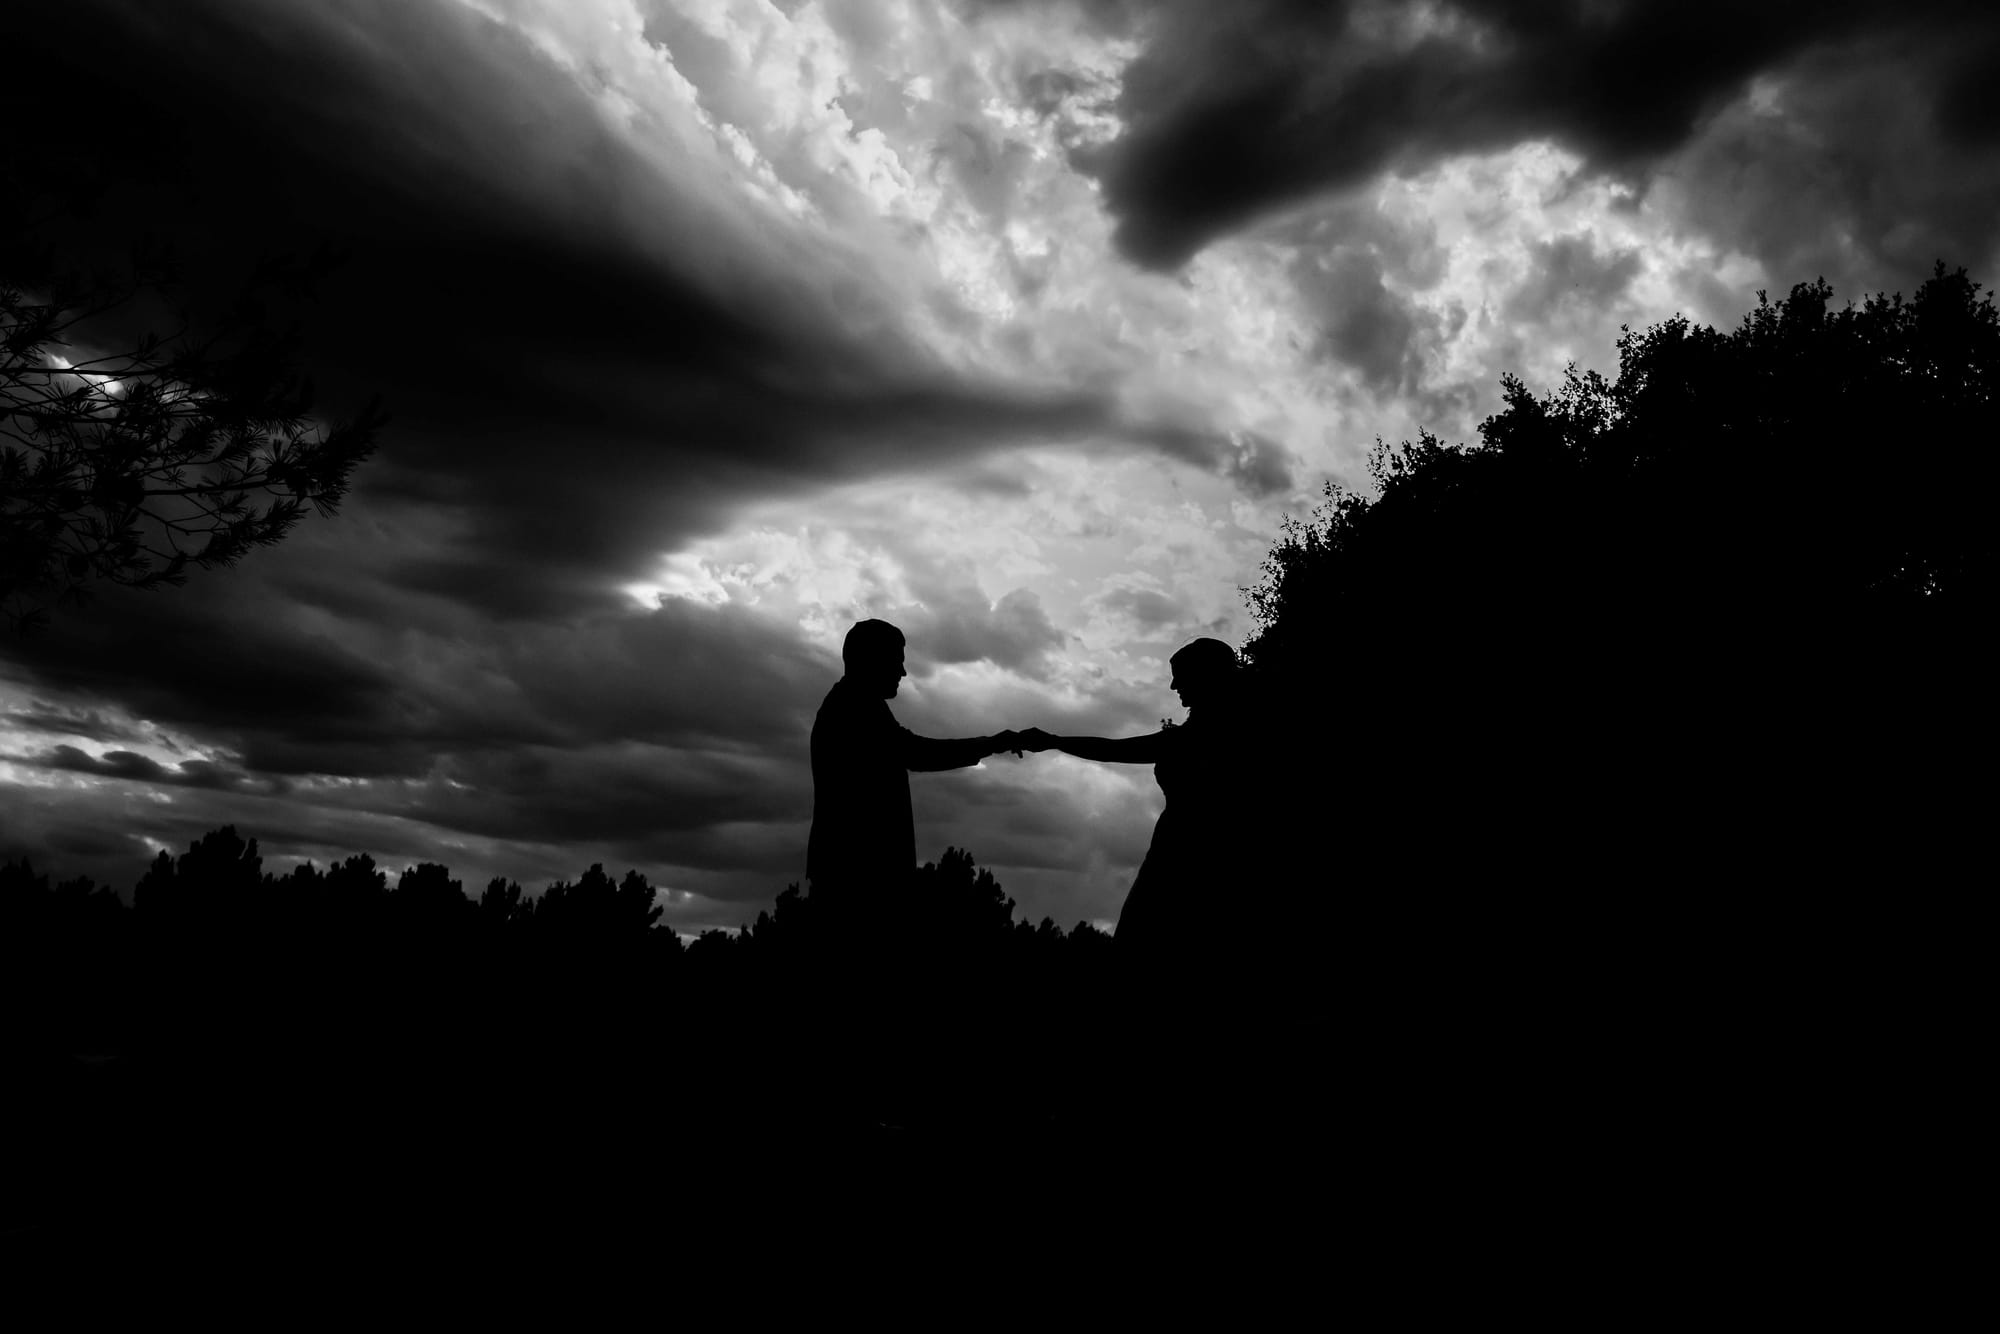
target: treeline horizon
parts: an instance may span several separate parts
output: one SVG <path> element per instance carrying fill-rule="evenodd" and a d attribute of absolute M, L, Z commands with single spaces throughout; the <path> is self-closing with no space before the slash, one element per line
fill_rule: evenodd
<path fill-rule="evenodd" d="M 493 876 L 475 898 L 445 864 L 426 861 L 405 865 L 390 888 L 391 866 L 362 851 L 321 866 L 308 857 L 282 873 L 263 870 L 258 838 L 243 839 L 232 822 L 202 834 L 179 855 L 162 848 L 129 889 L 99 882 L 90 875 L 62 877 L 58 870 L 37 871 L 30 856 L 0 860 L 0 884 L 9 893 L 35 891 L 72 901 L 104 896 L 124 909 L 138 909 L 145 898 L 156 902 L 182 881 L 241 883 L 245 863 L 253 863 L 262 893 L 383 896 L 404 904 L 426 903 L 426 911 L 450 913 L 454 894 L 487 923 L 529 927 L 538 920 L 556 930 L 580 921 L 654 926 L 677 937 L 685 946 L 708 936 L 732 938 L 780 929 L 773 914 L 788 921 L 799 912 L 793 902 L 807 896 L 802 882 L 793 882 L 753 919 L 738 925 L 686 930 L 661 921 L 665 911 L 655 896 L 673 892 L 655 887 L 636 867 L 614 878 L 596 861 L 574 880 L 556 880 L 534 893 L 510 876 Z M 956 883 L 968 866 L 977 885 L 993 881 L 992 872 L 978 868 L 971 851 L 948 845 L 940 859 L 916 868 L 919 884 Z M 1013 925 L 1046 933 L 1063 931 L 1050 915 L 1037 924 L 1023 920 Z M 1081 919 L 1069 930 L 1108 935 L 1091 920 Z M 993 882 L 991 891 L 1003 901 L 1009 918 L 1018 905 Z M 212 898 L 215 891 L 196 889 L 198 897 Z"/>
<path fill-rule="evenodd" d="M 494 877 L 476 900 L 438 862 L 410 865 L 394 880 L 365 853 L 321 869 L 307 861 L 282 874 L 263 871 L 257 843 L 225 825 L 202 836 L 177 858 L 162 850 L 135 886 L 131 904 L 87 876 L 55 881 L 23 860 L 0 864 L 0 964 L 10 979 L 10 1011 L 52 1059 L 67 1053 L 127 1050 L 160 1038 L 150 1019 L 175 1005 L 145 979 L 200 977 L 263 989 L 257 1023 L 268 1024 L 288 1005 L 323 1026 L 337 1020 L 312 989 L 337 975 L 370 969 L 389 979 L 411 1015 L 441 1003 L 458 986 L 503 985 L 514 993 L 545 992 L 558 1011 L 568 1006 L 559 993 L 614 993 L 636 1002 L 643 993 L 781 966 L 828 965 L 856 946 L 851 924 L 795 883 L 741 929 L 711 928 L 687 937 L 659 921 L 664 911 L 646 877 L 634 869 L 615 881 L 599 863 L 534 895 L 506 877 Z M 938 953 L 955 969 L 970 963 L 1040 970 L 1104 963 L 1111 937 L 1086 921 L 1065 931 L 1046 915 L 1038 925 L 1016 917 L 1017 904 L 970 854 L 953 846 L 899 888 L 884 887 L 894 912 L 870 916 L 872 958 Z M 371 1004 L 349 993 L 357 1015 Z"/>
<path fill-rule="evenodd" d="M 419 863 L 393 879 L 366 855 L 266 874 L 254 843 L 225 826 L 148 868 L 129 905 L 85 876 L 58 882 L 21 860 L 0 865 L 0 1070 L 35 1095 L 21 1119 L 31 1165 L 0 1215 L 0 1231 L 28 1227 L 79 1240 L 120 1224 L 93 1215 L 105 1197 L 145 1210 L 156 1200 L 226 1229 L 271 1210 L 308 1229 L 365 1226 L 438 1246 L 439 1229 L 478 1232 L 489 1217 L 588 1210 L 576 1228 L 602 1238 L 678 1194 L 724 1201 L 745 1173 L 768 1186 L 895 1170 L 911 1144 L 1082 1127 L 1108 1092 L 1102 1051 L 1064 1034 L 1118 1008 L 1111 937 L 1084 922 L 1070 931 L 1022 920 L 992 874 L 955 847 L 889 895 L 895 911 L 857 924 L 793 885 L 738 933 L 711 929 L 688 941 L 662 923 L 652 888 L 636 870 L 616 881 L 599 865 L 536 896 L 498 877 L 474 900 L 440 863 Z M 414 1192 L 409 1218 L 377 1217 L 371 1191 Z M 635 1159 L 636 1137 L 709 1146 Z"/>

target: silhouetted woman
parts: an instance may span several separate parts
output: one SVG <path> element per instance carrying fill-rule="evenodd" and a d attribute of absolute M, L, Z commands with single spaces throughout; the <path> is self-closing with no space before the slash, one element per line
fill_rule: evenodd
<path fill-rule="evenodd" d="M 1171 687 L 1190 711 L 1186 722 L 1145 735 L 1122 738 L 1041 735 L 1043 745 L 1087 760 L 1155 765 L 1155 776 L 1167 799 L 1145 858 L 1122 908 L 1114 935 L 1120 951 L 1134 964 L 1176 966 L 1190 964 L 1202 957 L 1204 917 L 1209 919 L 1212 942 L 1214 918 L 1231 912 L 1230 890 L 1243 880 L 1260 838 L 1251 826 L 1252 800 L 1262 775 L 1251 758 L 1261 730 L 1254 726 L 1236 653 L 1222 641 L 1202 637 L 1173 654 Z M 1288 832 L 1264 830 L 1264 839 Z"/>

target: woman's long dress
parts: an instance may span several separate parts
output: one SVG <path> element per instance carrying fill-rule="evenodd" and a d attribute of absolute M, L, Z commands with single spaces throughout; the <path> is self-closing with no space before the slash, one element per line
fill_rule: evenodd
<path fill-rule="evenodd" d="M 1259 778 L 1246 761 L 1248 737 L 1239 711 L 1210 704 L 1191 712 L 1186 722 L 1165 732 L 1166 755 L 1155 765 L 1155 776 L 1167 798 L 1147 853 L 1122 908 L 1115 933 L 1119 949 L 1134 961 L 1167 964 L 1193 959 L 1230 911 L 1231 891 L 1238 886 L 1253 855 L 1256 839 L 1247 819 L 1251 797 Z"/>

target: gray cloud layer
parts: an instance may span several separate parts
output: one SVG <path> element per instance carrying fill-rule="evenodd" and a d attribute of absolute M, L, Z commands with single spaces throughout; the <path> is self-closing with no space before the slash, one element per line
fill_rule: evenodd
<path fill-rule="evenodd" d="M 1685 145 L 1758 74 L 1804 67 L 1813 92 L 1797 108 L 1801 123 L 1834 132 L 1833 156 L 1866 158 L 1886 148 L 1882 126 L 1863 124 L 1859 105 L 1811 64 L 1829 49 L 1866 49 L 1872 69 L 1892 71 L 1926 131 L 1961 157 L 1992 148 L 1996 135 L 1989 62 L 2000 32 L 1992 7 L 1953 0 L 1884 4 L 1781 0 L 1756 5 L 1650 0 L 1613 4 L 1502 0 L 1460 0 L 1438 8 L 1439 22 L 1419 27 L 1417 7 L 1352 0 L 1250 0 L 1239 4 L 1170 3 L 1118 7 L 1113 21 L 1148 34 L 1144 52 L 1127 71 L 1118 106 L 1128 131 L 1109 146 L 1082 154 L 1083 166 L 1099 175 L 1126 254 L 1147 267 L 1175 268 L 1210 240 L 1283 205 L 1365 182 L 1386 170 L 1415 171 L 1447 155 L 1549 137 L 1582 154 L 1589 169 L 1644 180 L 1651 169 Z M 1940 231 L 1963 244 L 1990 237 L 1991 182 L 1974 191 L 1947 191 L 1951 215 Z M 1838 202 L 1859 207 L 1868 197 L 1865 181 L 1854 180 Z"/>
<path fill-rule="evenodd" d="M 839 667 L 796 631 L 741 610 L 677 602 L 640 614 L 617 592 L 662 550 L 725 525 L 742 502 L 890 471 L 946 472 L 1021 439 L 1120 439 L 1216 473 L 1253 498 L 1288 493 L 1295 461 L 1271 438 L 1122 422 L 1102 396 L 1014 389 L 941 370 L 862 283 L 842 283 L 636 156 L 578 84 L 518 35 L 458 6 L 377 0 L 262 5 L 73 0 L 0 9 L 9 124 L 63 126 L 3 168 L 14 175 L 64 163 L 110 187 L 102 210 L 69 239 L 95 256 L 122 250 L 136 217 L 181 248 L 198 301 L 261 252 L 335 244 L 351 258 L 304 319 L 308 358 L 334 413 L 380 391 L 397 418 L 342 516 L 175 595 L 109 596 L 38 642 L 0 647 L 12 675 L 72 702 L 13 714 L 17 728 L 99 741 L 99 757 L 57 741 L 35 748 L 43 770 L 108 785 L 99 816 L 24 795 L 2 849 L 137 867 L 148 854 L 118 822 L 131 818 L 181 843 L 226 818 L 289 846 L 437 858 L 440 830 L 476 857 L 549 857 L 490 867 L 531 881 L 581 870 L 566 848 L 677 870 L 685 887 L 747 901 L 797 877 L 811 792 L 800 762 L 813 707 Z M 1844 287 L 1990 254 L 2000 201 L 1988 7 L 1968 4 L 1455 4 L 1440 31 L 1413 33 L 1390 4 L 1101 2 L 1084 10 L 1143 44 L 1117 105 L 1129 132 L 1075 159 L 1097 177 L 1129 258 L 1162 269 L 1275 210 L 1454 154 L 1548 136 L 1647 189 L 1678 180 L 1681 218 L 1795 278 L 1822 271 Z M 1293 280 L 1320 324 L 1318 347 L 1382 397 L 1418 387 L 1440 330 L 1390 291 L 1436 281 L 1435 239 L 1338 208 L 1299 234 Z M 881 609 L 910 633 L 914 670 L 986 661 L 1033 681 L 1065 641 L 1032 594 L 989 597 L 964 580 L 912 589 L 921 604 Z M 1082 835 L 1077 815 L 973 775 L 919 784 L 920 809 L 939 838 L 982 836 L 981 857 L 1030 868 L 1134 857 L 1132 811 L 1108 851 Z M 1638 260 L 1580 238 L 1550 237 L 1509 317 L 1544 322 L 1623 292 Z M 969 133 L 937 147 L 971 198 L 994 218 L 1015 206 L 1009 149 Z M 1200 629 L 1171 593 L 1124 588 L 1100 598 L 1099 611 L 1168 638 Z M 210 740 L 233 759 L 159 762 L 105 703 Z M 1120 733 L 1155 721 L 1147 701 L 1110 689 L 1050 726 Z M 920 695 L 897 706 L 907 724 L 940 735 L 996 727 Z M 326 778 L 374 785 L 371 811 L 325 786 L 310 805 L 271 796 Z M 1775 71 L 1787 90 L 1771 115 L 1743 109 L 1749 80 Z M 700 73 L 697 37 L 661 19 L 651 31 Z M 833 7 L 849 41 L 867 41 L 868 5 Z M 1025 72 L 1053 102 L 1071 94 L 1059 72 Z M 143 787 L 168 793 L 171 805 L 118 803 Z"/>
<path fill-rule="evenodd" d="M 583 847 L 678 871 L 682 884 L 729 897 L 767 895 L 799 873 L 810 794 L 801 764 L 812 710 L 839 668 L 789 624 L 680 602 L 639 613 L 620 590 L 681 542 L 725 526 L 739 505 L 887 472 L 950 471 L 995 448 L 1046 439 L 1158 449 L 1259 490 L 1286 480 L 1286 455 L 1189 430 L 1132 430 L 1106 394 L 1021 389 L 948 370 L 902 332 L 896 294 L 876 291 L 695 172 L 682 180 L 646 156 L 648 137 L 614 134 L 588 88 L 519 34 L 459 5 L 380 0 L 258 5 L 83 0 L 34 12 L 0 10 L 10 71 L 0 99 L 12 124 L 61 123 L 61 138 L 4 166 L 10 184 L 78 176 L 106 189 L 96 213 L 65 229 L 64 247 L 89 262 L 116 261 L 139 228 L 179 251 L 197 316 L 212 309 L 259 254 L 335 246 L 348 260 L 299 319 L 324 409 L 339 416 L 379 392 L 395 418 L 337 520 L 305 522 L 281 547 L 159 598 L 109 592 L 38 640 L 0 647 L 11 677 L 73 704 L 13 715 L 15 728 L 101 739 L 106 754 L 42 745 L 28 764 L 102 783 L 100 807 L 173 839 L 231 818 L 300 847 L 422 848 L 422 829 L 466 846 Z M 1062 639 L 1032 595 L 926 588 L 904 618 L 926 664 L 983 661 L 1035 676 Z M 0 850 L 132 859 L 127 884 L 146 856 L 128 832 L 100 837 L 38 796 Z M 97 700 L 203 738 L 233 762 L 160 763 L 89 723 Z M 1005 207 L 1007 161 L 971 141 L 949 149 L 992 207 Z M 694 35 L 660 28 L 691 66 L 699 66 Z M 290 805 L 260 798 L 289 784 L 300 794 Z"/>
<path fill-rule="evenodd" d="M 308 357 L 332 412 L 380 392 L 397 421 L 357 483 L 358 500 L 417 509 L 432 530 L 391 574 L 399 583 L 505 618 L 568 617 L 584 602 L 611 606 L 617 574 L 634 575 L 661 549 L 718 525 L 734 503 L 900 468 L 934 468 L 1003 444 L 1131 433 L 1103 395 L 1023 390 L 947 372 L 901 334 L 882 297 L 790 252 L 791 243 L 669 176 L 606 126 L 584 89 L 516 34 L 457 6 L 384 0 L 250 7 L 195 0 L 174 7 L 83 0 L 51 12 L 0 18 L 13 66 L 35 77 L 10 83 L 8 114 L 20 124 L 59 104 L 67 141 L 90 145 L 67 165 L 111 187 L 94 219 L 66 234 L 65 246 L 115 256 L 139 219 L 182 253 L 195 297 L 222 290 L 259 253 L 333 245 L 349 259 L 304 318 Z M 1176 455 L 1222 474 L 1236 465 L 1227 441 L 1191 436 Z M 44 168 L 18 159 L 9 172 L 30 179 Z"/>

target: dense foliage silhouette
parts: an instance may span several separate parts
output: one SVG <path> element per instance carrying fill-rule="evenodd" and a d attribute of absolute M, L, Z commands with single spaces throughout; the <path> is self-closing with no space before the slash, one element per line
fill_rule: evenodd
<path fill-rule="evenodd" d="M 1974 282 L 1941 266 L 1911 299 L 1879 296 L 1835 310 L 1826 284 L 1799 285 L 1725 334 L 1676 318 L 1621 338 L 1617 379 L 1574 372 L 1546 396 L 1509 377 L 1504 410 L 1482 424 L 1480 447 L 1448 446 L 1431 435 L 1374 451 L 1372 497 L 1332 486 L 1312 519 L 1292 522 L 1248 596 L 1260 626 L 1245 655 L 1303 708 L 1337 667 L 1353 703 L 1327 723 L 1341 788 L 1363 802 L 1380 841 L 1409 834 L 1407 853 L 1446 876 L 1522 873 L 1569 883 L 1699 880 L 1753 873 L 1769 859 L 1839 877 L 1888 875 L 1925 857 L 1902 833 L 1914 819 L 1945 827 L 1969 815 L 1946 738 L 1992 721 L 1976 647 L 1996 608 L 1996 532 L 1983 500 L 1995 487 L 2000 322 Z"/>
<path fill-rule="evenodd" d="M 1090 1082 L 1089 1047 L 1057 1040 L 1109 1004 L 1102 973 L 1110 938 L 1091 927 L 1022 922 L 994 877 L 957 848 L 917 872 L 861 977 L 846 955 L 853 932 L 795 885 L 741 933 L 710 931 L 689 942 L 662 925 L 654 888 L 636 871 L 616 880 L 599 865 L 533 895 L 497 878 L 474 900 L 441 864 L 421 863 L 393 878 L 365 855 L 279 874 L 264 871 L 257 844 L 228 826 L 205 835 L 177 857 L 162 851 L 124 901 L 87 880 L 54 883 L 25 864 L 0 866 L 0 972 L 5 976 L 9 1077 L 36 1097 L 39 1177 L 10 1202 L 9 1234 L 75 1237 L 106 1222 L 89 1211 L 107 1197 L 159 1205 L 228 1230 L 261 1210 L 306 1211 L 312 1228 L 479 1229 L 486 1214 L 519 1221 L 528 1206 L 586 1211 L 585 1231 L 620 1226 L 665 1179 L 712 1202 L 727 1187 L 889 1168 L 908 1145 L 983 1128 L 1047 1134 Z M 646 1164 L 597 1128 L 609 1116 L 685 1150 Z M 401 1198 L 435 1190 L 407 1218 L 379 1217 L 367 1194 Z"/>
<path fill-rule="evenodd" d="M 1335 1020 L 1331 1047 L 1374 1100 L 1373 1126 L 1440 1147 L 1465 1191 L 1500 1178 L 1503 1198 L 1560 1198 L 1589 1213 L 1588 1162 L 1613 1163 L 1623 1197 L 1669 1217 L 1672 1201 L 1743 1198 L 1744 1182 L 1859 1234 L 1913 1159 L 1947 1172 L 1963 1115 L 1957 1052 L 1969 1036 L 1973 882 L 1987 788 L 1968 765 L 1997 739 L 1984 631 L 1996 620 L 1996 528 L 1987 511 L 2000 432 L 2000 321 L 1977 285 L 1942 266 L 1917 292 L 1834 309 L 1825 284 L 1800 285 L 1723 333 L 1676 318 L 1622 337 L 1617 378 L 1575 373 L 1543 396 L 1513 378 L 1475 447 L 1429 436 L 1374 451 L 1372 496 L 1329 485 L 1322 508 L 1288 527 L 1247 596 L 1260 628 L 1244 649 L 1265 695 L 1310 724 L 1270 802 L 1269 836 L 1291 845 L 1287 914 Z"/>

